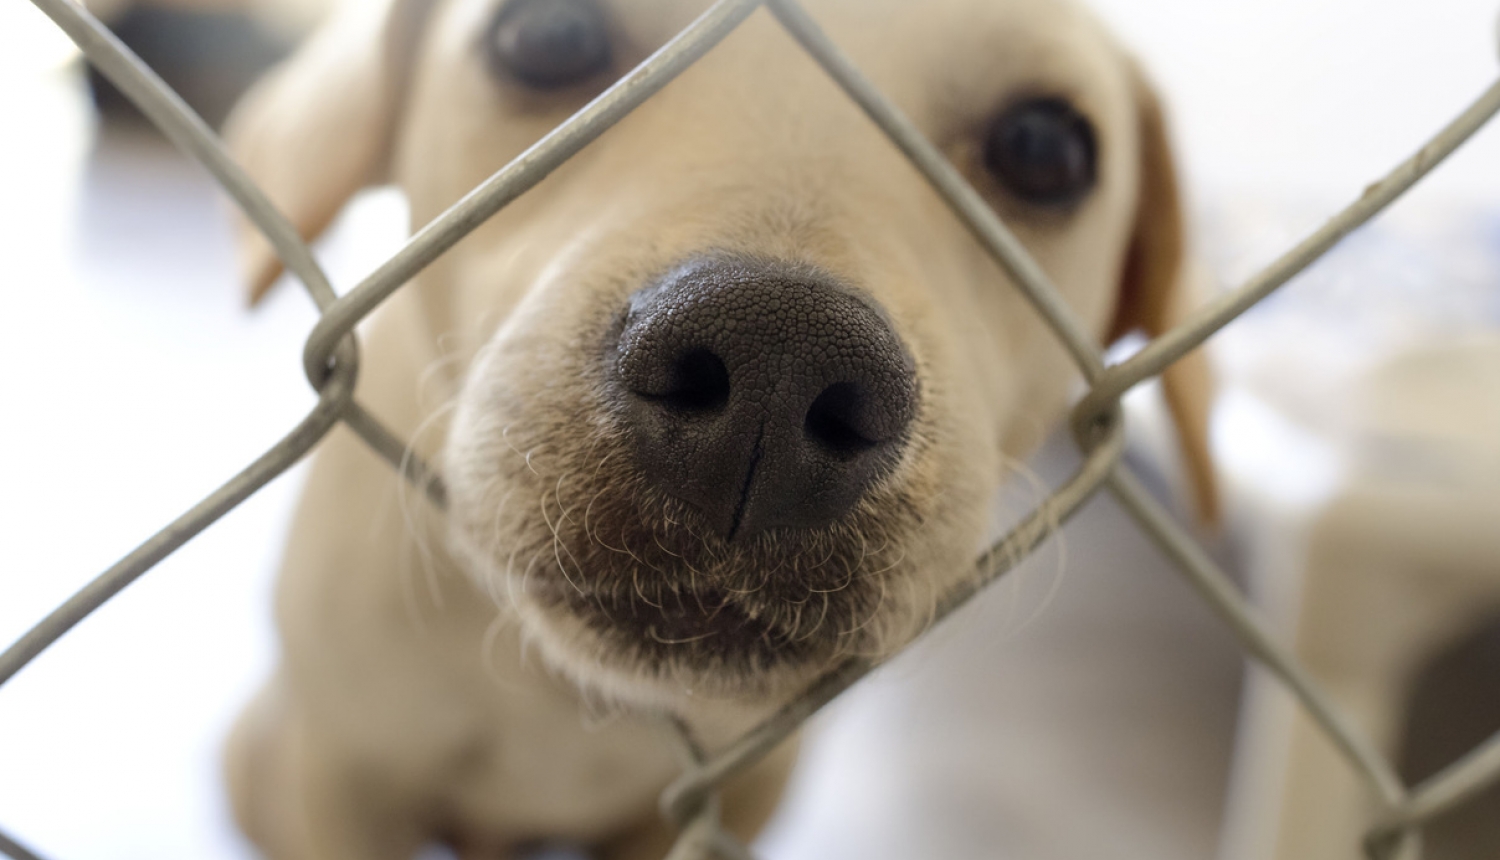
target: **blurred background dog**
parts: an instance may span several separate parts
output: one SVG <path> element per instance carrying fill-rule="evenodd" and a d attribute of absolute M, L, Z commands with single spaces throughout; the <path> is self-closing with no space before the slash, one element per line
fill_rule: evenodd
<path fill-rule="evenodd" d="M 330 11 L 332 0 L 87 0 L 85 6 L 102 20 L 200 114 L 217 126 L 244 90 L 270 66 L 290 52 Z M 133 106 L 101 76 L 91 73 L 89 82 L 101 111 L 120 119 L 140 119 Z"/>

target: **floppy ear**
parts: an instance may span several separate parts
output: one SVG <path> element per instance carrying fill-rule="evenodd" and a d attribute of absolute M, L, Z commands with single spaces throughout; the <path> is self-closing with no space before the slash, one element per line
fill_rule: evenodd
<path fill-rule="evenodd" d="M 1138 72 L 1134 75 L 1140 140 L 1140 189 L 1134 229 L 1123 269 L 1119 303 L 1110 335 L 1111 341 L 1138 329 L 1155 338 L 1183 320 L 1191 307 L 1193 297 L 1185 270 L 1185 239 L 1184 220 L 1176 170 L 1161 105 L 1153 89 Z M 1175 425 L 1185 467 L 1199 515 L 1206 524 L 1216 524 L 1219 512 L 1218 488 L 1209 452 L 1208 428 L 1214 388 L 1211 370 L 1201 347 L 1179 360 L 1162 375 L 1166 403 Z"/>
<path fill-rule="evenodd" d="M 436 0 L 347 0 L 298 52 L 250 91 L 229 119 L 225 134 L 231 152 L 307 240 L 318 237 L 357 190 L 382 180 L 387 170 L 391 146 L 422 25 Z M 242 218 L 237 227 L 237 239 L 251 303 L 259 301 L 282 272 L 282 264 L 260 233 Z"/>

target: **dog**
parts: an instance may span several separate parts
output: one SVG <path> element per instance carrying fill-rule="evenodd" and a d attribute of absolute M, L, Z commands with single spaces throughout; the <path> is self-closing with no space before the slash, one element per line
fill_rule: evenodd
<path fill-rule="evenodd" d="M 1079 376 L 1058 340 L 922 177 L 762 9 L 706 57 L 401 289 L 368 323 L 358 396 L 445 476 L 449 510 L 437 513 L 347 430 L 336 430 L 317 451 L 291 536 L 276 600 L 283 661 L 232 733 L 226 761 L 236 820 L 270 858 L 408 858 L 426 842 L 445 841 L 466 857 L 504 857 L 551 840 L 586 846 L 607 858 L 660 858 L 672 842 L 655 804 L 680 763 L 652 715 L 675 715 L 711 750 L 728 743 L 848 655 L 885 658 L 925 630 L 942 595 L 972 575 L 998 484 L 1064 415 Z M 1161 107 L 1134 62 L 1090 16 L 1067 0 L 812 0 L 807 8 L 1003 215 L 1101 344 L 1137 329 L 1159 334 L 1184 312 L 1182 207 Z M 430 221 L 703 13 L 707 0 L 358 0 L 251 94 L 229 124 L 232 150 L 307 238 L 316 237 L 361 187 L 392 181 L 408 195 L 414 224 Z M 1201 500 L 1213 498 L 1206 452 L 1207 371 L 1196 354 L 1169 372 L 1165 387 Z M 770 816 L 795 754 L 791 743 L 724 787 L 724 825 L 745 840 Z M 263 239 L 246 230 L 243 253 L 254 298 L 265 294 L 281 270 Z"/>

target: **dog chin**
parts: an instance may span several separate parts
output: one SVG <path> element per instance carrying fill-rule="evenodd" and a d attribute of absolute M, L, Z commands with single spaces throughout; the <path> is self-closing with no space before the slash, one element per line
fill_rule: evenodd
<path fill-rule="evenodd" d="M 486 550 L 457 530 L 452 534 L 472 574 L 509 605 L 527 639 L 548 664 L 583 687 L 618 701 L 651 707 L 674 707 L 685 693 L 699 699 L 766 703 L 798 691 L 845 656 L 873 653 L 892 642 L 890 624 L 901 613 L 893 596 L 913 573 L 901 563 L 900 540 L 874 546 L 854 535 L 874 532 L 866 523 L 815 535 L 765 535 L 734 547 L 693 527 L 687 511 L 675 507 L 668 518 L 643 517 L 656 528 L 619 527 L 607 518 L 575 532 L 567 521 L 557 519 L 545 535 L 511 539 L 530 548 L 528 565 L 498 564 L 498 541 Z M 633 505 L 638 515 L 651 505 Z"/>
<path fill-rule="evenodd" d="M 674 709 L 688 699 L 762 704 L 779 700 L 803 688 L 832 663 L 839 651 L 835 642 L 820 637 L 796 643 L 731 600 L 710 609 L 710 595 L 686 595 L 656 605 L 637 598 L 587 595 L 569 585 L 540 587 L 534 578 L 513 601 L 524 631 L 548 663 L 577 684 L 618 702 L 649 708 Z"/>

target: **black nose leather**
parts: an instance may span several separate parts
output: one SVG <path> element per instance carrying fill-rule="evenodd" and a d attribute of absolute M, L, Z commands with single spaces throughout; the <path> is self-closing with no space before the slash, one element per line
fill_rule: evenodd
<path fill-rule="evenodd" d="M 688 264 L 631 297 L 615 347 L 612 377 L 637 464 L 660 490 L 699 509 L 722 538 L 737 540 L 774 528 L 815 528 L 832 522 L 852 508 L 898 460 L 917 406 L 917 384 L 912 360 L 884 315 L 855 293 L 813 269 L 785 264 L 712 258 Z"/>

